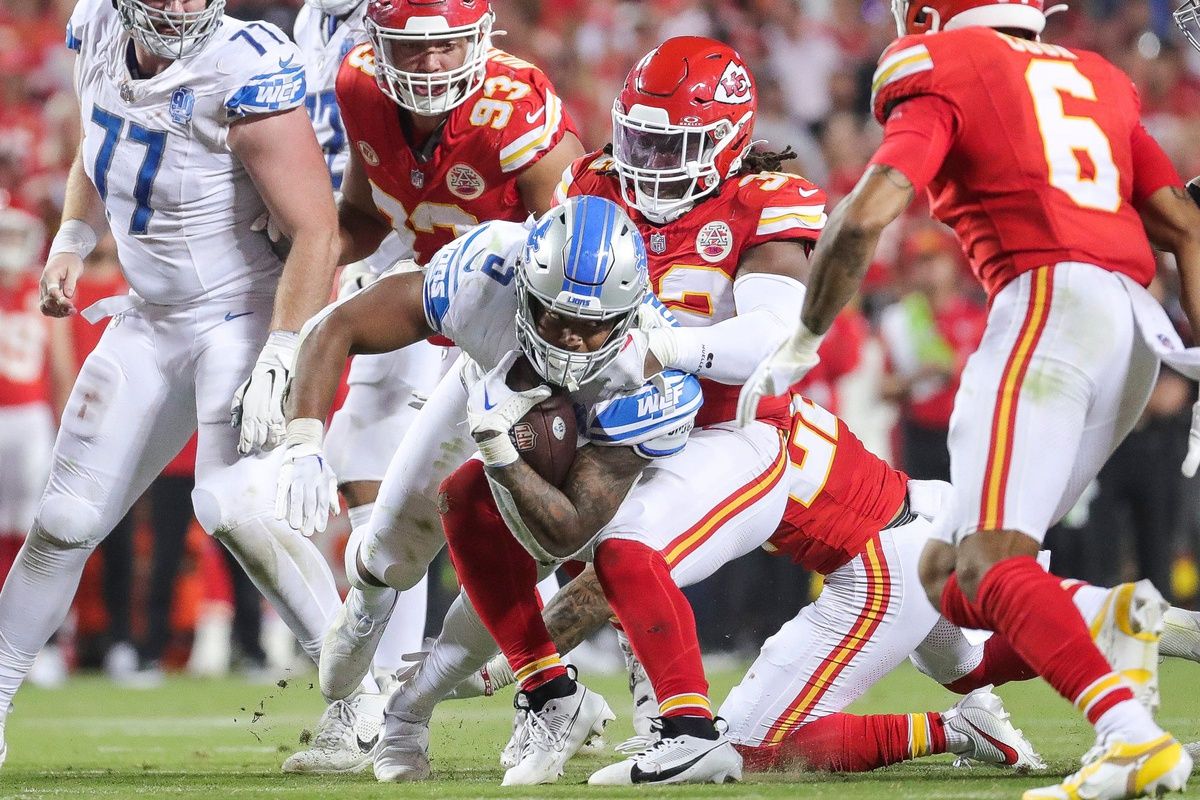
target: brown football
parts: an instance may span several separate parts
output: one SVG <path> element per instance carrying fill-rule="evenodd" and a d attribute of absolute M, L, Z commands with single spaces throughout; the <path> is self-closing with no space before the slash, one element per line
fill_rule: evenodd
<path fill-rule="evenodd" d="M 510 430 L 510 436 L 520 456 L 542 477 L 557 488 L 563 484 L 573 463 L 576 451 L 577 429 L 573 406 L 568 392 L 554 386 L 555 393 L 530 411 Z M 520 391 L 545 383 L 537 374 L 528 360 L 523 357 L 515 363 L 508 376 L 508 384 L 512 389 Z"/>

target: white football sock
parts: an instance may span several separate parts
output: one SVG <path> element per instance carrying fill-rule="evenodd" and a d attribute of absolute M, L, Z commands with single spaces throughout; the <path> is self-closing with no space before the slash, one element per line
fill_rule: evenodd
<path fill-rule="evenodd" d="M 495 641 L 461 592 L 447 612 L 441 633 L 434 643 L 417 674 L 394 694 L 389 702 L 388 712 L 399 714 L 407 720 L 428 720 L 438 702 L 464 679 L 477 670 L 498 650 Z"/>
<path fill-rule="evenodd" d="M 403 661 L 402 656 L 422 650 L 425 629 L 428 593 L 428 576 L 424 576 L 414 587 L 399 593 L 392 615 L 378 645 L 372 664 L 375 675 L 391 674 L 411 665 Z"/>
<path fill-rule="evenodd" d="M 37 654 L 65 619 L 78 586 L 83 569 L 92 552 L 92 548 L 64 548 L 49 541 L 35 529 L 27 538 L 0 593 L 0 721 L 6 717 L 13 697 L 30 669 Z"/>
<path fill-rule="evenodd" d="M 1111 736 L 1129 743 L 1142 743 L 1156 738 L 1163 733 L 1144 706 L 1136 700 L 1130 699 L 1118 703 L 1101 715 L 1095 724 L 1098 739 L 1102 741 Z"/>
<path fill-rule="evenodd" d="M 1072 598 L 1075 605 L 1086 623 L 1090 626 L 1100 612 L 1106 598 L 1110 590 L 1084 583 L 1075 590 Z"/>
<path fill-rule="evenodd" d="M 313 542 L 268 513 L 242 522 L 231 528 L 218 531 L 214 534 L 233 554 L 257 587 L 288 626 L 314 663 L 318 661 L 323 637 L 341 603 L 334 579 L 328 564 Z"/>

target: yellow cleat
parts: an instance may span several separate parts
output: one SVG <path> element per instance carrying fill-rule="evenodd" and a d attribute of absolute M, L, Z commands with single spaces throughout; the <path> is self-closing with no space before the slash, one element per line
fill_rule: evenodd
<path fill-rule="evenodd" d="M 1133 744 L 1117 741 L 1113 742 L 1079 771 L 1067 777 L 1061 784 L 1025 791 L 1022 800 L 1122 800 L 1146 796 L 1156 797 L 1168 791 L 1184 791 L 1194 762 L 1180 743 L 1169 734 L 1165 734 L 1146 743 Z"/>
<path fill-rule="evenodd" d="M 1120 584 L 1109 591 L 1099 613 L 1090 625 L 1092 638 L 1115 672 L 1119 673 L 1130 685 L 1137 699 L 1153 714 L 1159 706 L 1158 673 L 1158 654 L 1159 642 L 1164 630 L 1164 615 L 1169 606 L 1148 579 L 1134 583 Z"/>

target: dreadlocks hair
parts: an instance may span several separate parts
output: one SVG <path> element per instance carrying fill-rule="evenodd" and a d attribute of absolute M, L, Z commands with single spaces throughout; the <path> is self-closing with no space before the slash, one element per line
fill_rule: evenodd
<path fill-rule="evenodd" d="M 754 174 L 761 172 L 778 172 L 784 163 L 798 157 L 796 151 L 789 145 L 781 151 L 773 151 L 753 149 L 749 150 L 743 158 L 740 166 L 737 175 Z M 603 155 L 613 156 L 613 145 L 609 143 L 602 148 Z M 615 175 L 615 169 L 609 169 L 599 174 L 607 176 Z"/>

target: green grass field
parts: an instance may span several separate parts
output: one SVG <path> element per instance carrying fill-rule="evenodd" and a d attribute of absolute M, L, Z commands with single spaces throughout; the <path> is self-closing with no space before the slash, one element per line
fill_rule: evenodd
<path fill-rule="evenodd" d="M 297 746 L 302 729 L 312 726 L 322 707 L 309 675 L 290 681 L 286 688 L 256 686 L 229 680 L 209 681 L 179 678 L 153 691 L 120 690 L 100 678 L 79 678 L 60 691 L 21 690 L 7 731 L 9 758 L 0 775 L 0 798 L 233 798 L 254 797 L 358 799 L 412 797 L 457 798 L 504 797 L 640 797 L 651 795 L 764 798 L 971 798 L 1016 798 L 1024 788 L 1044 784 L 1074 768 L 1074 761 L 1090 744 L 1089 732 L 1067 704 L 1038 682 L 1004 688 L 1000 691 L 1015 719 L 1051 764 L 1051 775 L 1018 776 L 993 768 L 954 769 L 946 755 L 858 776 L 799 774 L 750 776 L 740 785 L 599 791 L 582 785 L 590 771 L 608 762 L 608 755 L 577 756 L 557 786 L 501 790 L 497 753 L 507 737 L 512 712 L 508 697 L 445 703 L 436 715 L 432 742 L 435 778 L 426 784 L 404 786 L 376 784 L 370 773 L 347 777 L 307 778 L 281 775 L 279 765 Z M 954 702 L 951 695 L 905 666 L 875 687 L 854 709 L 858 711 L 893 712 L 942 709 Z M 1200 738 L 1200 695 L 1194 690 L 1200 666 L 1171 661 L 1163 666 L 1164 723 L 1185 741 Z M 620 717 L 607 738 L 614 744 L 629 736 L 628 697 L 620 677 L 591 680 L 590 684 L 605 694 Z M 740 672 L 713 674 L 713 697 L 722 698 Z"/>

